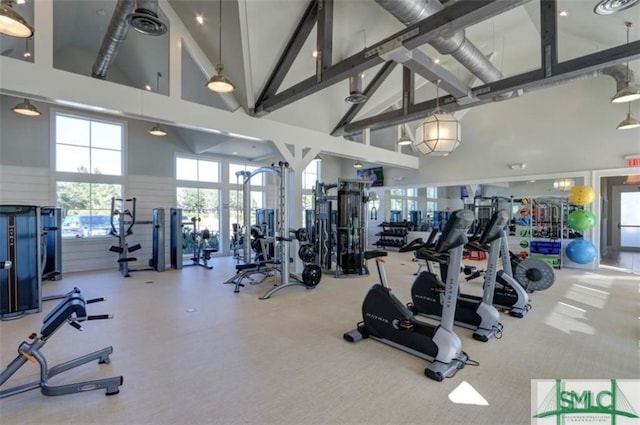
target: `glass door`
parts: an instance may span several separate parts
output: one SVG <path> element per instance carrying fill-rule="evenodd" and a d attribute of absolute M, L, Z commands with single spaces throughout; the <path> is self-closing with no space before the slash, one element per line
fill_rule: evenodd
<path fill-rule="evenodd" d="M 640 250 L 640 185 L 615 185 L 612 190 L 613 198 L 613 217 L 615 230 L 613 242 L 616 249 L 623 250 Z"/>

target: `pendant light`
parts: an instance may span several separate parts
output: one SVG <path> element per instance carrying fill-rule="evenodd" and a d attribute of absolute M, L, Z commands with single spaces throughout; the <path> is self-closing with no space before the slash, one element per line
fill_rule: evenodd
<path fill-rule="evenodd" d="M 30 102 L 29 99 L 25 99 L 13 107 L 12 111 L 21 115 L 33 117 L 41 115 L 41 112 L 37 108 L 37 107 Z M 29 50 L 29 39 L 26 39 L 26 46 L 24 55 L 25 61 L 31 56 Z"/>
<path fill-rule="evenodd" d="M 434 112 L 426 117 L 417 129 L 415 147 L 424 155 L 443 156 L 447 156 L 460 145 L 461 137 L 461 128 L 460 124 L 453 114 L 445 113 L 441 113 L 439 109 L 439 88 L 440 80 L 438 80 L 436 87 L 436 108 Z"/>
<path fill-rule="evenodd" d="M 162 137 L 167 135 L 166 131 L 159 123 L 155 123 L 148 131 L 148 133 L 152 135 Z M 159 94 L 159 80 L 161 76 L 161 72 L 157 72 L 157 81 L 156 90 Z"/>
<path fill-rule="evenodd" d="M 0 34 L 6 35 L 19 38 L 31 38 L 34 34 L 34 29 L 19 13 L 13 10 L 14 0 L 1 0 L 0 5 Z"/>
<path fill-rule="evenodd" d="M 618 124 L 617 129 L 620 130 L 634 129 L 640 127 L 640 121 L 634 117 L 632 113 L 631 112 L 631 105 L 629 102 L 628 107 L 628 114 L 626 118 Z"/>
<path fill-rule="evenodd" d="M 634 101 L 640 99 L 640 86 L 630 84 L 629 71 L 629 61 L 626 64 L 626 79 L 623 88 L 616 93 L 611 100 L 612 103 L 621 103 Z M 629 35 L 630 27 L 632 26 L 632 22 L 625 22 L 626 30 L 626 36 L 627 44 L 629 44 Z"/>
<path fill-rule="evenodd" d="M 219 0 L 219 62 L 216 68 L 216 75 L 212 76 L 206 85 L 212 91 L 219 93 L 231 93 L 235 88 L 235 86 L 231 80 L 224 75 L 223 70 L 224 68 L 222 62 L 222 0 Z"/>
<path fill-rule="evenodd" d="M 399 146 L 404 146 L 411 145 L 413 142 L 410 137 L 407 136 L 404 130 L 404 126 L 402 124 L 400 127 L 401 137 L 397 140 L 396 144 Z"/>
<path fill-rule="evenodd" d="M 358 160 L 356 160 L 353 166 L 354 168 L 359 169 L 363 168 L 363 164 Z"/>
<path fill-rule="evenodd" d="M 29 99 L 24 99 L 24 101 L 19 103 L 12 108 L 12 111 L 19 114 L 27 116 L 40 116 L 41 112 L 32 104 L 30 103 Z"/>

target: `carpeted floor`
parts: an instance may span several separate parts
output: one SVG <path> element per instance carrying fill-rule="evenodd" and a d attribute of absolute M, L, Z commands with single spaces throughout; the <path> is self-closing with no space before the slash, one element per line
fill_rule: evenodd
<path fill-rule="evenodd" d="M 213 259 L 214 270 L 192 267 L 177 271 L 136 273 L 125 279 L 114 270 L 65 275 L 62 281 L 44 283 L 44 294 L 62 292 L 78 286 L 87 298 L 106 296 L 107 302 L 89 305 L 89 314 L 114 313 L 114 320 L 84 322 L 84 333 L 64 325 L 42 349 L 51 366 L 111 344 L 115 349 L 109 365 L 89 364 L 53 379 L 53 384 L 110 375 L 124 375 L 124 384 L 119 395 L 107 397 L 100 391 L 46 398 L 36 390 L 0 400 L 0 424 L 375 424 L 529 424 L 531 420 L 531 378 L 640 378 L 639 276 L 607 270 L 589 271 L 565 269 L 557 271 L 557 281 L 551 289 L 532 295 L 533 310 L 522 320 L 503 314 L 504 338 L 484 343 L 472 340 L 470 330 L 456 328 L 466 352 L 481 366 L 465 368 L 440 384 L 422 375 L 428 362 L 372 340 L 349 345 L 341 336 L 361 319 L 360 303 L 368 287 L 379 279 L 374 275 L 355 279 L 338 279 L 325 275 L 316 290 L 293 287 L 279 292 L 267 301 L 257 299 L 271 287 L 271 281 L 244 287 L 238 295 L 221 283 L 234 273 L 232 258 Z M 42 318 L 56 303 L 52 301 L 44 303 L 43 313 L 0 323 L 0 359 L 3 367 L 15 357 L 18 344 L 41 325 Z M 391 253 L 387 260 L 389 280 L 397 296 L 406 303 L 417 266 L 408 254 Z M 38 378 L 38 367 L 29 363 L 4 386 L 8 387 Z M 460 388 L 472 388 L 486 401 L 486 405 L 460 403 Z M 481 281 L 463 283 L 464 291 L 479 293 Z"/>

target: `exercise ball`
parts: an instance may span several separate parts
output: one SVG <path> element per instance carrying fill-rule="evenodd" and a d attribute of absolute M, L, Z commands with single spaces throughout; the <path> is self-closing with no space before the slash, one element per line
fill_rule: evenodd
<path fill-rule="evenodd" d="M 595 198 L 595 192 L 592 187 L 588 186 L 580 185 L 582 186 L 576 186 L 569 191 L 568 201 L 573 204 L 581 206 L 587 205 L 593 202 Z"/>
<path fill-rule="evenodd" d="M 596 258 L 597 254 L 595 246 L 590 242 L 583 239 L 576 239 L 567 245 L 565 251 L 568 258 L 575 263 L 582 264 L 588 264 L 592 262 Z"/>
<path fill-rule="evenodd" d="M 592 212 L 583 210 L 577 210 L 570 213 L 568 217 L 567 223 L 570 228 L 578 231 L 582 231 L 590 229 L 594 227 L 596 223 L 596 216 Z"/>
<path fill-rule="evenodd" d="M 520 243 L 520 247 L 523 248 L 528 248 L 529 246 L 529 242 L 526 240 L 522 240 Z"/>

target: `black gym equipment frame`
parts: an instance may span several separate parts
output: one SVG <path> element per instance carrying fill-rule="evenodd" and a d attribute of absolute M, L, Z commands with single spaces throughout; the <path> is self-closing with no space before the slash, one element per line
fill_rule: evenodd
<path fill-rule="evenodd" d="M 14 265 L 10 268 L 0 270 L 0 319 L 7 320 L 19 318 L 28 313 L 39 313 L 42 308 L 41 281 L 41 216 L 40 207 L 31 205 L 0 205 L 0 261 L 7 261 Z"/>

